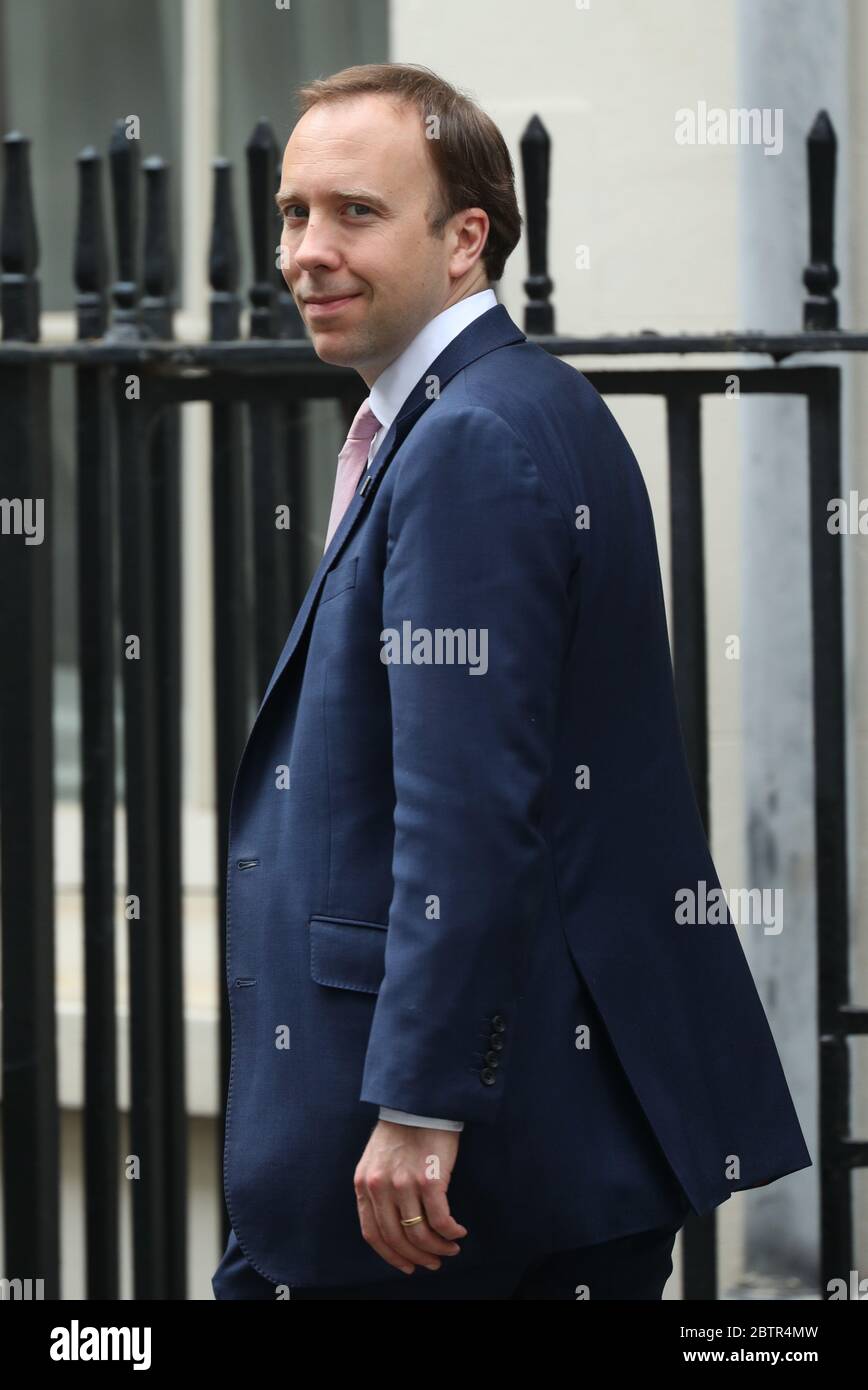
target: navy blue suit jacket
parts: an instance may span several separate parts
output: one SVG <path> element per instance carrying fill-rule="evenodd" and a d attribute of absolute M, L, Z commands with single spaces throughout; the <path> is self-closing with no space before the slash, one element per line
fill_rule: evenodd
<path fill-rule="evenodd" d="M 366 1245 L 359 1228 L 352 1177 L 381 1106 L 466 1121 L 448 1193 L 453 1214 L 469 1228 L 459 1259 L 467 1263 L 525 1251 L 530 1258 L 712 1210 L 735 1192 L 811 1165 L 763 1007 L 733 923 L 685 925 L 675 918 L 679 890 L 720 887 L 688 773 L 677 713 L 654 525 L 641 469 L 609 409 L 581 373 L 527 340 L 501 304 L 478 317 L 445 348 L 405 402 L 318 566 L 268 685 L 239 766 L 232 796 L 227 887 L 227 972 L 233 1033 L 223 1181 L 232 1225 L 250 1264 L 272 1281 L 306 1286 L 404 1278 Z"/>

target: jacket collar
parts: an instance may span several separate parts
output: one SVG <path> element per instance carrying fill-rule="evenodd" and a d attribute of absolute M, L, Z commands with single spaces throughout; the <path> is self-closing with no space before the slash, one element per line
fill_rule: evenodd
<path fill-rule="evenodd" d="M 440 392 L 458 372 L 493 350 L 525 340 L 526 336 L 511 319 L 505 307 L 499 303 L 476 318 L 450 342 L 420 377 L 384 438 L 365 477 L 357 490 L 321 559 L 294 620 L 265 692 L 257 714 L 258 719 L 271 693 L 292 657 L 304 630 L 327 572 L 333 566 L 364 510 L 368 506 L 387 467 L 414 425 L 431 403 L 428 384 L 431 377 L 437 377 Z"/>

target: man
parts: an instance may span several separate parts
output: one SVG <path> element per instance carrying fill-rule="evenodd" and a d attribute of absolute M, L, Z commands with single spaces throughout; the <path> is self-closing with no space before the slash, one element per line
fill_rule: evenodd
<path fill-rule="evenodd" d="M 811 1165 L 773 1040 L 732 921 L 686 925 L 677 910 L 685 891 L 720 888 L 690 782 L 678 720 L 652 513 L 638 464 L 608 409 L 581 374 L 526 340 L 491 290 L 521 233 L 511 162 L 500 132 L 483 112 L 426 68 L 387 64 L 352 68 L 300 91 L 301 116 L 285 149 L 280 190 L 282 269 L 321 360 L 354 367 L 370 389 L 341 452 L 325 552 L 267 687 L 232 790 L 227 894 L 227 967 L 233 1026 L 224 1183 L 233 1232 L 213 1284 L 218 1298 L 661 1298 L 676 1234 L 690 1209 L 707 1213 L 733 1193 Z"/>

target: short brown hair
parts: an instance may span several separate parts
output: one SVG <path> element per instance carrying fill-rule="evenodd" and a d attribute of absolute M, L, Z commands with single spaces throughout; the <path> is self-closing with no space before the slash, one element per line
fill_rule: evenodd
<path fill-rule="evenodd" d="M 300 117 L 317 103 L 340 101 L 367 94 L 392 96 L 399 104 L 415 106 L 425 127 L 432 116 L 437 118 L 438 138 L 427 138 L 440 195 L 427 212 L 432 235 L 442 236 L 447 221 L 453 214 L 470 207 L 480 207 L 488 214 L 490 225 L 482 257 L 490 283 L 502 279 L 505 262 L 519 241 L 522 222 L 515 194 L 513 166 L 506 143 L 496 124 L 473 100 L 423 65 L 382 63 L 351 66 L 329 77 L 313 80 L 295 91 Z"/>

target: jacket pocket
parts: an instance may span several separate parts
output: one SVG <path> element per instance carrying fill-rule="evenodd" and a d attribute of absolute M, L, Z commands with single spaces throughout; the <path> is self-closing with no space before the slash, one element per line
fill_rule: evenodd
<path fill-rule="evenodd" d="M 311 978 L 320 985 L 377 994 L 385 971 L 385 951 L 388 928 L 386 924 L 318 915 L 309 918 L 310 962 Z"/>
<path fill-rule="evenodd" d="M 344 590 L 355 586 L 358 557 L 357 556 L 337 566 L 328 572 L 324 581 L 320 596 L 319 602 L 324 603 Z"/>

